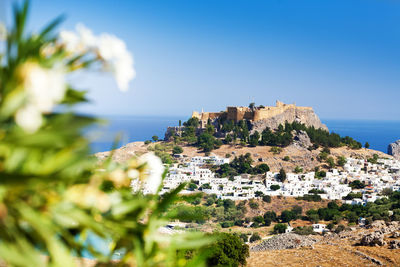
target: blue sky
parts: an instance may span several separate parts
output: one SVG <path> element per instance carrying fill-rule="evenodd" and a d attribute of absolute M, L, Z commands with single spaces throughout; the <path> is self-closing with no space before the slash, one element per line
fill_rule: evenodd
<path fill-rule="evenodd" d="M 108 75 L 91 75 L 79 79 L 80 87 L 91 90 L 92 105 L 81 107 L 82 111 L 99 114 L 154 115 L 190 115 L 192 110 L 223 111 L 227 105 L 246 105 L 254 99 L 256 104 L 273 105 L 277 99 L 290 103 L 295 102 L 299 105 L 312 106 L 321 118 L 394 119 L 400 118 L 399 100 L 400 96 L 400 1 L 391 0 L 293 0 L 235 1 L 231 0 L 177 1 L 148 0 L 138 1 L 107 1 L 81 0 L 57 1 L 37 0 L 32 2 L 31 22 L 34 27 L 39 27 L 62 12 L 68 16 L 62 28 L 71 29 L 80 21 L 96 33 L 109 32 L 125 40 L 128 47 L 134 54 L 137 77 L 132 83 L 128 93 L 119 93 L 114 82 Z"/>

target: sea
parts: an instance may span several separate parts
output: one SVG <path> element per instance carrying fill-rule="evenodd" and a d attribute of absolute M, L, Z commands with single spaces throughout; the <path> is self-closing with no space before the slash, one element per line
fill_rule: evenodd
<path fill-rule="evenodd" d="M 164 138 L 164 134 L 168 126 L 179 126 L 179 119 L 183 122 L 187 120 L 187 117 L 167 116 L 102 116 L 107 123 L 104 125 L 99 125 L 88 130 L 87 134 L 91 142 L 91 149 L 93 153 L 105 151 L 120 147 L 130 142 L 150 140 L 155 135 L 162 139 Z M 336 119 L 321 119 L 322 122 L 327 125 L 330 131 L 340 134 L 342 136 L 349 136 L 360 142 L 364 145 L 366 141 L 370 144 L 370 148 L 376 150 L 381 151 L 386 153 L 388 145 L 396 140 L 400 139 L 400 121 L 376 120 L 358 120 Z"/>

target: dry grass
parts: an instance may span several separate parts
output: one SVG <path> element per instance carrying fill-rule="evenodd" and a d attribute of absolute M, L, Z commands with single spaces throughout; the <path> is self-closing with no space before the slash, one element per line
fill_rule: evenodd
<path fill-rule="evenodd" d="M 376 266 L 377 264 L 355 253 L 356 251 L 360 251 L 365 254 L 379 260 L 386 266 L 400 266 L 400 253 L 394 250 L 390 250 L 386 248 L 366 247 L 343 246 L 327 245 L 315 245 L 314 249 L 309 249 L 305 248 L 301 249 L 271 251 L 251 252 L 248 261 L 248 267 L 275 266 L 322 266 L 326 267 L 347 266 L 352 266 L 356 267 L 363 266 Z"/>
<path fill-rule="evenodd" d="M 314 209 L 322 208 L 327 206 L 327 204 L 331 201 L 325 200 L 318 202 L 311 202 L 303 200 L 298 200 L 293 197 L 271 197 L 271 203 L 267 203 L 259 199 L 253 200 L 259 204 L 259 209 L 250 209 L 248 200 L 246 205 L 247 209 L 246 217 L 252 217 L 262 215 L 267 211 L 273 211 L 279 215 L 283 210 L 291 210 L 294 206 L 298 206 L 302 207 L 303 211 L 303 216 L 307 210 Z"/>

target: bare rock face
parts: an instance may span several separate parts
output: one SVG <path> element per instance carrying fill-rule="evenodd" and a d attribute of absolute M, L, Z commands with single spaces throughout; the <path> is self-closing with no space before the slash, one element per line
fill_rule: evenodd
<path fill-rule="evenodd" d="M 393 232 L 391 236 L 393 238 L 399 238 L 400 236 L 400 232 Z"/>
<path fill-rule="evenodd" d="M 395 141 L 395 142 L 388 145 L 388 154 L 393 156 L 397 159 L 400 159 L 400 140 L 399 140 Z"/>
<path fill-rule="evenodd" d="M 387 243 L 384 240 L 384 234 L 378 231 L 363 236 L 360 242 L 361 245 L 366 246 L 383 246 Z"/>
<path fill-rule="evenodd" d="M 400 249 L 400 240 L 392 240 L 391 242 L 390 240 L 389 248 L 392 249 Z"/>
<path fill-rule="evenodd" d="M 302 247 L 309 247 L 313 248 L 314 243 L 316 243 L 317 239 L 311 236 L 305 236 L 299 235 L 292 233 L 286 233 L 284 234 L 280 234 L 273 237 L 269 239 L 265 240 L 259 244 L 251 248 L 251 251 L 277 250 L 288 249 L 294 249 Z"/>
<path fill-rule="evenodd" d="M 253 122 L 253 130 L 251 131 L 255 131 L 262 132 L 267 126 L 271 129 L 277 129 L 280 124 L 284 125 L 286 121 L 290 123 L 295 122 L 303 123 L 307 126 L 313 126 L 316 128 L 320 128 L 328 131 L 327 126 L 321 122 L 319 118 L 316 114 L 312 109 L 307 110 L 295 109 L 288 109 L 283 112 L 274 116 L 269 118 L 256 121 Z"/>
<path fill-rule="evenodd" d="M 292 130 L 293 139 L 293 143 L 292 145 L 303 148 L 308 148 L 313 145 L 312 144 L 308 135 L 305 131 L 301 130 L 299 132 L 293 131 Z"/>

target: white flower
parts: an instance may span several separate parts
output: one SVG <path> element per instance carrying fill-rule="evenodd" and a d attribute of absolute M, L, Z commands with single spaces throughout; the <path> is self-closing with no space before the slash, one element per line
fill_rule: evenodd
<path fill-rule="evenodd" d="M 37 64 L 33 63 L 28 63 L 27 62 L 28 66 L 24 67 L 24 71 L 26 71 L 24 79 L 24 87 L 28 95 L 28 101 L 33 104 L 42 112 L 50 112 L 54 106 L 56 104 L 62 100 L 65 94 L 66 90 L 65 78 L 64 71 L 60 68 L 46 69 L 41 67 Z"/>
<path fill-rule="evenodd" d="M 81 184 L 77 185 L 74 185 L 69 188 L 66 193 L 66 199 L 80 206 L 87 208 L 96 208 L 102 212 L 105 212 L 109 210 L 111 206 L 111 201 L 110 196 L 105 193 L 97 188 L 92 186 L 89 186 L 85 184 Z"/>
<path fill-rule="evenodd" d="M 61 31 L 59 35 L 59 39 L 62 44 L 67 52 L 74 54 L 75 53 L 79 50 L 80 41 L 79 37 L 76 33 L 69 31 Z"/>
<path fill-rule="evenodd" d="M 155 155 L 155 154 L 151 152 L 143 155 L 138 158 L 138 164 L 140 165 L 145 164 L 145 169 L 144 173 L 146 177 L 146 179 L 144 179 L 144 183 L 143 188 L 144 193 L 149 193 L 153 194 L 157 193 L 157 191 L 162 181 L 162 176 L 164 171 L 164 167 L 160 158 L 156 156 Z M 137 185 L 133 180 L 131 184 L 132 188 Z"/>
<path fill-rule="evenodd" d="M 79 40 L 81 48 L 85 51 L 96 48 L 97 42 L 98 42 L 98 38 L 93 34 L 91 30 L 84 26 L 84 25 L 80 23 L 76 25 L 76 30 L 79 36 L 80 40 Z"/>
<path fill-rule="evenodd" d="M 32 62 L 26 62 L 19 68 L 18 72 L 22 82 L 22 85 L 27 95 L 27 103 L 16 112 L 15 119 L 17 124 L 28 132 L 34 132 L 41 126 L 42 122 L 41 114 L 49 112 L 53 109 L 53 107 L 63 99 L 66 91 L 65 77 L 63 69 L 57 67 L 50 69 L 42 68 L 39 64 Z"/>
<path fill-rule="evenodd" d="M 127 176 L 131 179 L 135 179 L 139 178 L 139 174 L 140 174 L 138 170 L 134 169 L 130 169 L 127 173 Z"/>
<path fill-rule="evenodd" d="M 125 55 L 127 51 L 125 43 L 120 39 L 116 37 L 113 35 L 106 33 L 102 33 L 99 38 L 98 51 L 100 55 L 104 60 L 109 61 L 115 60 L 117 58 L 122 58 L 120 57 L 126 56 Z"/>
<path fill-rule="evenodd" d="M 126 49 L 126 45 L 123 41 L 112 35 L 108 34 L 103 34 L 99 37 L 98 52 L 100 56 L 106 63 L 106 68 L 110 70 L 113 74 L 117 82 L 118 87 L 123 91 L 127 91 L 129 83 L 132 79 L 134 79 L 136 74 L 133 65 L 134 65 L 133 58 L 130 52 Z"/>
<path fill-rule="evenodd" d="M 135 71 L 133 67 L 133 58 L 129 52 L 127 52 L 126 56 L 117 60 L 114 65 L 114 68 L 113 73 L 117 82 L 117 84 L 121 91 L 126 91 L 128 90 L 129 82 L 133 79 L 134 79 L 136 75 Z"/>
<path fill-rule="evenodd" d="M 2 22 L 0 22 L 0 41 L 2 41 L 6 40 L 7 36 L 7 30 L 5 24 Z"/>
<path fill-rule="evenodd" d="M 99 36 L 95 36 L 90 29 L 86 28 L 83 24 L 78 24 L 76 27 L 76 33 L 69 31 L 62 31 L 60 34 L 59 40 L 68 52 L 72 54 L 91 52 L 100 57 L 104 62 L 104 68 L 112 73 L 121 91 L 128 91 L 129 82 L 135 78 L 136 74 L 134 68 L 134 62 L 132 54 L 127 49 L 125 42 L 111 34 L 104 33 Z"/>
<path fill-rule="evenodd" d="M 16 123 L 27 132 L 32 133 L 36 131 L 42 124 L 42 115 L 40 111 L 33 105 L 27 105 L 22 108 L 18 110 L 15 116 Z"/>

